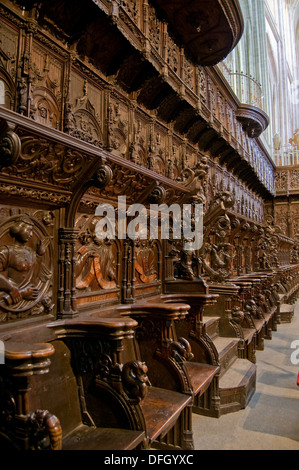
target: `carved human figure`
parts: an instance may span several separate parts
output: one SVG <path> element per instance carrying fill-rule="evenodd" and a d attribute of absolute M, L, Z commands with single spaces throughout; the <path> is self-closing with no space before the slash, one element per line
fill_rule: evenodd
<path fill-rule="evenodd" d="M 22 78 L 19 84 L 19 109 L 21 114 L 24 114 L 27 108 L 27 101 L 28 97 L 27 92 L 27 86 L 26 82 L 24 78 Z"/>
<path fill-rule="evenodd" d="M 174 266 L 174 277 L 180 279 L 189 280 L 195 280 L 195 275 L 193 270 L 194 262 L 194 251 L 183 250 L 185 249 L 179 250 L 173 249 L 170 253 L 173 257 L 173 255 L 177 256 Z"/>
<path fill-rule="evenodd" d="M 0 271 L 8 275 L 0 274 L 0 289 L 4 294 L 3 299 L 7 305 L 17 304 L 23 300 L 33 300 L 37 298 L 38 294 L 38 289 L 34 286 L 37 261 L 37 256 L 41 256 L 46 252 L 40 241 L 38 244 L 35 251 L 30 247 L 26 246 L 33 234 L 33 225 L 31 221 L 28 217 L 24 216 L 17 219 L 10 228 L 9 232 L 14 241 L 12 245 L 5 245 L 0 247 Z"/>

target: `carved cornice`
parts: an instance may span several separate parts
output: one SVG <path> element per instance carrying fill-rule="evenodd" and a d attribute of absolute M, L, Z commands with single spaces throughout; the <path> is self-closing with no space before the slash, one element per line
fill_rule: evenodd
<path fill-rule="evenodd" d="M 198 65 L 215 65 L 226 57 L 237 44 L 243 33 L 244 24 L 240 7 L 238 1 L 216 0 L 204 1 L 192 0 L 187 3 L 182 0 L 173 1 L 171 0 L 155 0 L 153 3 L 159 6 L 166 16 L 170 24 L 181 40 L 187 52 Z"/>
<path fill-rule="evenodd" d="M 89 180 L 94 183 L 94 189 L 90 190 L 96 195 L 100 194 L 108 198 L 115 199 L 119 195 L 127 195 L 129 201 L 131 197 L 135 202 L 141 199 L 143 203 L 156 187 L 163 187 L 166 199 L 175 197 L 177 201 L 190 191 L 182 184 L 116 155 L 54 129 L 50 128 L 4 108 L 0 108 L 0 119 L 2 123 L 7 121 L 14 124 L 17 134 L 22 135 L 23 142 L 30 145 L 41 143 L 42 147 L 41 151 L 43 157 L 55 144 L 55 149 L 50 150 L 54 154 L 56 149 L 60 155 L 71 155 L 74 151 L 82 160 L 82 169 L 75 173 L 73 168 L 67 170 L 68 178 L 64 178 L 65 183 L 54 182 L 53 173 L 43 172 L 45 180 L 41 181 L 34 172 L 35 178 L 28 189 L 20 190 L 22 195 L 31 199 L 46 200 L 53 202 L 50 196 L 53 192 L 64 197 L 55 199 L 58 205 L 68 202 L 72 191 L 80 191 L 80 187 L 85 185 Z M 22 172 L 18 173 L 17 168 L 11 175 L 8 168 L 1 176 L 2 184 L 7 188 L 7 192 L 12 195 L 17 191 L 13 190 L 14 186 L 18 188 L 23 181 Z M 36 158 L 31 151 L 30 157 L 32 166 Z M 103 189 L 103 178 L 105 179 L 107 186 Z M 31 148 L 35 151 L 38 159 L 37 147 Z M 25 180 L 25 185 L 30 183 Z"/>
<path fill-rule="evenodd" d="M 232 152 L 235 156 L 231 165 L 237 164 L 238 170 L 234 173 L 249 185 L 256 185 L 260 194 L 268 196 L 273 193 L 272 176 L 267 154 L 258 142 L 248 139 L 239 122 L 235 123 L 235 110 L 239 104 L 213 67 L 199 69 L 190 59 L 184 44 L 172 35 L 166 21 L 161 21 L 153 7 L 147 1 L 134 3 L 128 0 L 110 2 L 99 0 L 88 6 L 95 15 L 88 15 L 87 22 L 83 29 L 79 29 L 86 12 L 79 1 L 73 9 L 68 9 L 64 3 L 46 1 L 39 5 L 40 10 L 36 16 L 34 38 L 37 43 L 44 43 L 43 36 L 47 39 L 47 47 L 56 53 L 55 43 L 59 44 L 59 54 L 63 60 L 68 57 L 65 73 L 65 86 L 66 86 L 72 66 L 84 74 L 87 81 L 92 80 L 102 92 L 102 87 L 107 91 L 106 104 L 113 101 L 115 90 L 118 89 L 118 102 L 127 95 L 126 105 L 133 97 L 139 112 L 148 110 L 146 121 L 151 113 L 166 126 L 188 141 L 195 150 L 210 154 L 211 158 L 220 158 L 222 163 L 226 164 L 225 153 Z M 201 22 L 206 14 L 209 21 L 214 21 L 211 12 L 215 10 L 230 32 L 231 44 L 235 44 L 242 29 L 242 23 L 237 2 L 233 1 L 210 1 L 209 6 L 201 0 L 188 2 L 187 10 L 192 17 L 193 8 Z M 109 118 L 109 110 L 106 108 L 101 118 L 103 137 L 99 145 L 111 150 L 111 139 L 115 138 Z M 31 24 L 31 19 L 33 2 L 28 0 L 22 20 Z M 159 2 L 161 7 L 177 8 L 182 2 Z M 57 127 L 62 129 L 59 105 L 54 113 L 57 121 Z M 100 43 L 105 39 L 107 47 L 95 48 L 93 44 Z M 59 39 L 59 32 L 64 31 L 66 35 L 63 43 Z M 197 37 L 205 36 L 205 30 L 203 26 Z M 60 108 L 65 109 L 68 101 L 62 100 Z M 71 31 L 78 29 L 75 36 L 71 39 Z M 40 131 L 39 122 L 35 121 L 34 126 Z M 107 75 L 114 78 L 108 85 Z M 143 150 L 145 159 L 147 155 L 146 145 Z M 107 90 L 114 90 L 109 98 Z M 77 133 L 69 137 L 79 137 L 77 128 Z M 36 90 L 36 99 L 41 97 Z M 101 30 L 105 31 L 104 37 L 101 36 Z M 76 138 L 77 148 L 81 145 Z M 57 135 L 57 140 L 61 141 L 62 137 Z M 102 159 L 104 154 L 101 148 L 100 152 Z M 225 41 L 221 32 L 221 42 Z M 34 107 L 26 112 L 34 112 Z M 52 113 L 52 101 L 49 109 Z M 66 97 L 67 88 L 63 92 Z M 137 172 L 141 173 L 141 165 Z M 85 63 L 81 62 L 84 55 Z"/>
<path fill-rule="evenodd" d="M 268 126 L 270 122 L 270 120 L 266 113 L 262 110 L 253 106 L 246 104 L 240 104 L 240 105 L 236 112 L 236 116 L 238 120 L 242 123 L 243 129 L 247 133 L 250 138 L 256 138 L 260 136 L 264 132 Z"/>

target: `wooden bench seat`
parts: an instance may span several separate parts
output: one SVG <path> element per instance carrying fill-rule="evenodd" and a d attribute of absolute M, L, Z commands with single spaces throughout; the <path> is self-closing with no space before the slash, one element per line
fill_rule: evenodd
<path fill-rule="evenodd" d="M 219 367 L 207 364 L 200 363 L 200 367 L 198 367 L 198 363 L 191 362 L 187 361 L 185 365 L 192 384 L 193 391 L 195 395 L 202 396 L 206 392 L 213 380 L 215 376 L 219 371 Z"/>
<path fill-rule="evenodd" d="M 194 449 L 190 408 L 193 399 L 190 395 L 154 386 L 148 381 L 148 369 L 146 363 L 138 361 L 131 345 L 137 321 L 129 317 L 98 317 L 94 315 L 79 316 L 69 320 L 57 320 L 38 328 L 10 336 L 6 342 L 5 385 L 0 388 L 0 413 L 8 413 L 3 407 L 6 403 L 5 397 L 12 395 L 12 401 L 15 405 L 14 416 L 10 418 L 9 433 L 0 437 L 0 445 L 8 443 L 20 450 L 46 449 L 51 450 L 134 450 L 155 447 L 176 450 L 190 450 Z M 43 343 L 26 343 L 21 340 L 22 336 L 48 339 Z"/>
<path fill-rule="evenodd" d="M 294 310 L 295 306 L 292 304 L 284 304 L 280 305 L 280 318 L 281 322 L 291 322 L 292 319 L 294 315 Z"/>
<path fill-rule="evenodd" d="M 147 365 L 136 357 L 132 343 L 135 327 L 139 324 L 131 317 L 99 316 L 93 315 L 66 321 L 56 321 L 48 326 L 55 331 L 55 335 L 70 351 L 76 380 L 79 385 L 80 406 L 83 411 L 83 420 L 67 433 L 63 441 L 64 448 L 83 449 L 86 441 L 89 450 L 92 446 L 105 446 L 109 449 L 118 450 L 155 447 L 173 449 L 193 449 L 192 426 L 186 418 L 187 410 L 193 399 L 188 395 L 154 386 L 149 382 Z M 102 428 L 110 428 L 106 438 Z M 168 433 L 175 437 L 169 438 Z M 88 423 L 89 427 L 84 426 Z"/>
<path fill-rule="evenodd" d="M 257 335 L 256 336 L 257 341 L 256 344 L 256 349 L 259 350 L 264 350 L 264 328 L 265 330 L 264 324 L 264 320 L 262 319 L 253 318 L 253 323 L 256 330 Z"/>
<path fill-rule="evenodd" d="M 138 324 L 135 336 L 136 350 L 140 360 L 144 360 L 154 372 L 149 378 L 154 385 L 188 394 L 192 397 L 192 404 L 193 412 L 199 412 L 196 404 L 201 396 L 207 391 L 213 381 L 217 379 L 220 369 L 218 364 L 199 363 L 194 357 L 188 339 L 177 335 L 176 330 L 177 324 L 185 320 L 190 308 L 189 304 L 183 304 L 179 302 L 171 302 L 171 296 L 153 298 L 148 301 L 117 308 L 117 312 L 127 315 L 137 320 Z M 154 330 L 150 332 L 150 325 L 154 325 Z M 214 382 L 214 388 L 217 388 Z"/>
<path fill-rule="evenodd" d="M 62 439 L 62 450 L 135 450 L 145 439 L 145 431 L 135 431 L 123 429 L 103 428 L 97 428 L 81 424 L 70 433 Z"/>
<path fill-rule="evenodd" d="M 191 400 L 190 396 L 151 386 L 148 390 L 146 398 L 139 404 L 143 413 L 146 424 L 146 430 L 149 441 L 149 445 L 155 445 L 155 441 L 163 439 L 177 421 L 181 418 L 185 408 L 190 404 Z"/>

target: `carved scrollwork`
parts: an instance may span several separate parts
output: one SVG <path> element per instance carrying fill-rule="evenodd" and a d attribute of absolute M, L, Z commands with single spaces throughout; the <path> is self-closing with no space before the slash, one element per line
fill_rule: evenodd
<path fill-rule="evenodd" d="M 107 165 L 101 165 L 99 169 L 97 170 L 96 175 L 96 182 L 98 187 L 103 188 L 107 186 L 110 182 L 112 178 L 113 174 L 112 169 Z"/>
<path fill-rule="evenodd" d="M 21 147 L 20 155 L 17 162 L 5 169 L 4 173 L 10 176 L 17 176 L 17 177 L 60 186 L 68 188 L 77 178 L 90 158 L 78 151 L 69 148 L 62 144 L 54 143 L 42 138 L 37 138 L 31 135 L 20 135 Z"/>
<path fill-rule="evenodd" d="M 16 163 L 19 157 L 21 148 L 21 143 L 19 138 L 17 134 L 12 131 L 8 131 L 5 135 L 1 136 L 0 141 L 0 167 L 7 167 Z"/>
<path fill-rule="evenodd" d="M 217 192 L 215 196 L 215 203 L 219 205 L 223 210 L 228 209 L 234 206 L 235 202 L 235 199 L 233 195 L 230 191 L 219 191 L 221 192 Z"/>
<path fill-rule="evenodd" d="M 177 362 L 181 362 L 191 360 L 195 357 L 194 356 L 192 352 L 190 343 L 184 338 L 182 337 L 177 340 L 179 341 L 174 341 L 169 344 L 169 348 L 170 354 Z"/>
<path fill-rule="evenodd" d="M 188 168 L 184 169 L 181 176 L 178 180 L 183 182 L 188 189 L 189 193 L 188 197 L 194 202 L 204 203 L 206 198 L 205 197 L 206 187 L 208 180 L 208 172 L 209 168 L 208 161 L 206 157 L 202 157 L 200 162 L 192 169 Z"/>
<path fill-rule="evenodd" d="M 59 419 L 55 416 L 50 413 L 46 410 L 38 410 L 28 416 L 27 420 L 28 426 L 30 430 L 30 436 L 31 446 L 32 450 L 61 450 L 62 446 L 62 430 Z"/>
<path fill-rule="evenodd" d="M 143 339 L 152 338 L 160 338 L 161 334 L 160 328 L 156 326 L 152 320 L 143 320 L 137 328 L 135 334 L 135 336 L 137 341 L 142 341 Z"/>
<path fill-rule="evenodd" d="M 154 204 L 160 204 L 164 202 L 166 198 L 166 191 L 164 187 L 160 185 L 153 190 L 148 199 L 149 203 Z"/>
<path fill-rule="evenodd" d="M 77 338 L 70 341 L 70 346 L 72 353 L 72 357 L 74 365 L 74 369 L 78 375 L 82 375 L 86 373 L 92 373 L 99 376 L 100 379 L 105 379 L 110 376 L 112 364 L 113 364 L 110 354 L 111 349 L 108 343 L 104 342 L 96 338 L 87 340 L 79 338 Z"/>

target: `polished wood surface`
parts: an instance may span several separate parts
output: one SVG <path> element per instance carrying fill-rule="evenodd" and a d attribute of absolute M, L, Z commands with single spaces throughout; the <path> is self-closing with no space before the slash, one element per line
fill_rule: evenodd
<path fill-rule="evenodd" d="M 4 347 L 4 363 L 0 371 L 0 446 L 24 450 L 93 449 L 134 449 L 193 450 L 192 413 L 215 417 L 245 408 L 255 390 L 256 350 L 262 350 L 283 321 L 292 321 L 294 303 L 299 295 L 299 245 L 296 236 L 296 169 L 276 168 L 259 135 L 268 126 L 268 118 L 261 110 L 244 106 L 233 93 L 217 64 L 235 47 L 243 31 L 243 20 L 237 1 L 115 1 L 99 0 L 95 2 L 47 0 L 41 3 L 4 0 L 0 7 L 1 44 L 0 88 L 4 93 L 0 113 L 0 337 Z M 171 230 L 166 240 L 161 234 L 162 214 L 158 218 L 158 237 L 149 236 L 151 205 L 179 206 L 181 220 L 187 205 L 195 222 L 196 206 L 203 205 L 203 243 L 193 252 L 183 238 L 177 239 Z M 119 215 L 119 196 L 126 197 L 126 209 L 137 202 L 145 207 L 146 229 L 134 239 L 120 234 L 117 219 L 115 237 L 98 238 L 98 205 L 106 203 Z M 292 178 L 292 202 L 287 198 Z"/>

